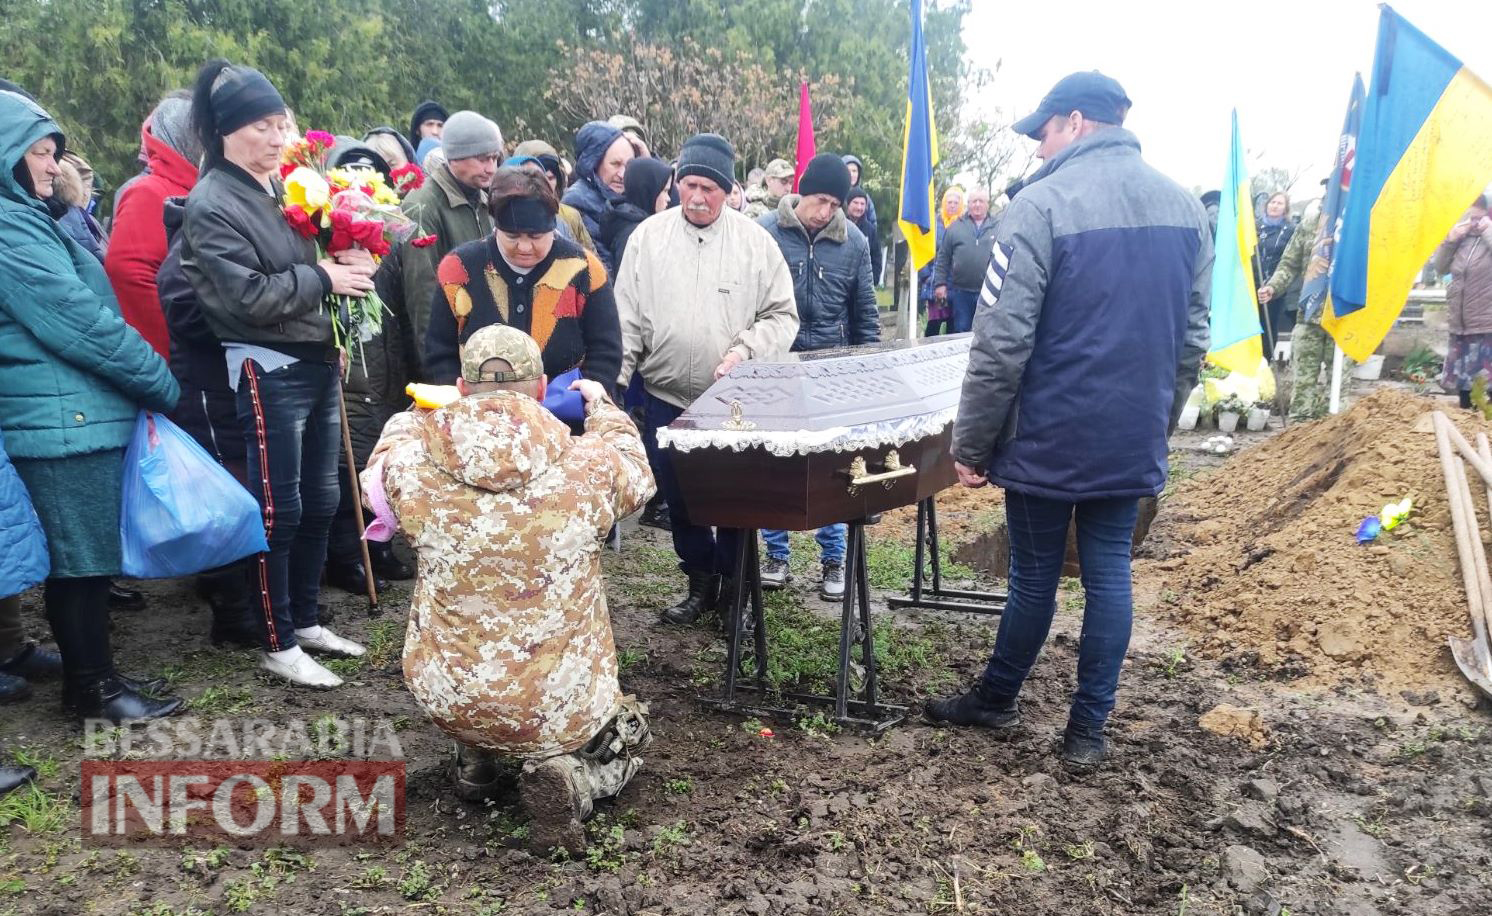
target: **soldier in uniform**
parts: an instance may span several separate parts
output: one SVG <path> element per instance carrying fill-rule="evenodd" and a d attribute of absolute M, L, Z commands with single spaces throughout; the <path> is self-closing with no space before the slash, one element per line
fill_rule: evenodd
<path fill-rule="evenodd" d="M 636 426 L 595 381 L 581 380 L 571 386 L 585 398 L 585 435 L 577 437 L 541 405 L 546 386 L 540 350 L 533 338 L 510 326 L 492 325 L 476 331 L 462 349 L 459 399 L 437 411 L 414 409 L 391 418 L 362 478 L 375 494 L 380 487 L 420 559 L 402 663 L 407 687 L 437 725 L 457 741 L 455 779 L 459 795 L 472 802 L 492 797 L 510 784 L 499 756 L 521 764 L 517 788 L 532 820 L 531 840 L 540 848 L 583 848 L 581 822 L 590 816 L 594 800 L 617 794 L 642 765 L 638 754 L 650 739 L 643 703 L 621 693 L 601 571 L 601 540 L 615 522 L 639 509 L 656 488 Z"/>
<path fill-rule="evenodd" d="M 754 221 L 769 213 L 775 213 L 782 197 L 792 192 L 792 181 L 795 171 L 793 165 L 784 159 L 779 158 L 771 161 L 765 169 L 762 186 L 752 186 L 747 189 L 746 196 L 747 203 L 743 213 Z"/>
<path fill-rule="evenodd" d="M 1326 414 L 1329 406 L 1329 396 L 1321 380 L 1323 369 L 1329 380 L 1333 358 L 1333 341 L 1321 325 L 1322 308 L 1307 310 L 1302 302 L 1301 314 L 1291 333 L 1290 361 L 1293 380 L 1288 420 L 1294 422 L 1320 418 Z M 1298 284 L 1311 260 L 1319 225 L 1319 216 L 1297 227 L 1271 276 L 1258 291 L 1259 304 L 1265 305 Z M 1354 361 L 1343 354 L 1342 394 L 1349 385 Z"/>

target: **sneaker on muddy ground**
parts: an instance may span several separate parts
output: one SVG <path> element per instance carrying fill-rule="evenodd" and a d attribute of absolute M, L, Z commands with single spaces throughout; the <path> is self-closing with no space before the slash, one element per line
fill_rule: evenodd
<path fill-rule="evenodd" d="M 530 760 L 524 763 L 519 779 L 520 802 L 528 817 L 530 829 L 529 840 L 534 850 L 542 855 L 556 849 L 563 849 L 573 856 L 583 853 L 586 843 L 583 822 L 591 814 L 592 804 L 586 763 L 573 753 L 540 760 Z"/>
<path fill-rule="evenodd" d="M 823 600 L 832 601 L 842 600 L 845 592 L 845 571 L 843 563 L 830 561 L 823 564 L 820 596 Z"/>
<path fill-rule="evenodd" d="M 984 727 L 1000 733 L 1009 732 L 1022 722 L 1017 699 L 1001 700 L 989 695 L 983 684 L 977 684 L 963 695 L 928 701 L 924 709 L 925 718 L 935 724 L 947 724 Z"/>
<path fill-rule="evenodd" d="M 762 565 L 760 573 L 762 589 L 770 591 L 783 589 L 792 579 L 788 559 L 769 556 Z"/>

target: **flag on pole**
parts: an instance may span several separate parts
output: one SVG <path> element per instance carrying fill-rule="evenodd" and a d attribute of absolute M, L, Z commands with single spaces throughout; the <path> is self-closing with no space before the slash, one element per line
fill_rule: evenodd
<path fill-rule="evenodd" d="M 1258 240 L 1236 110 L 1232 114 L 1232 130 L 1230 155 L 1222 188 L 1215 244 L 1215 258 L 1211 282 L 1211 347 L 1207 359 L 1219 367 L 1251 377 L 1257 375 L 1263 355 L 1253 264 Z"/>
<path fill-rule="evenodd" d="M 1373 354 L 1399 315 L 1418 272 L 1492 176 L 1492 89 L 1454 57 L 1385 5 L 1381 10 L 1371 87 L 1365 102 L 1350 196 L 1347 201 L 1330 282 L 1330 309 L 1323 317 L 1323 326 L 1350 357 L 1361 362 Z"/>
<path fill-rule="evenodd" d="M 933 171 L 939 160 L 928 78 L 922 24 L 922 0 L 911 0 L 911 38 L 907 109 L 900 193 L 899 224 L 907 243 L 913 272 L 934 260 L 936 239 L 935 230 L 936 207 L 934 197 Z"/>
<path fill-rule="evenodd" d="M 1354 79 L 1347 112 L 1330 176 L 1310 259 L 1305 271 L 1299 301 L 1302 315 L 1310 320 L 1321 314 L 1329 292 L 1330 271 L 1337 235 L 1339 231 L 1354 168 L 1357 139 L 1360 132 L 1365 91 L 1361 75 L 1357 74 Z"/>
<path fill-rule="evenodd" d="M 800 85 L 800 99 L 797 137 L 795 171 L 792 187 L 794 192 L 798 191 L 799 181 L 809 162 L 816 154 L 816 143 L 813 125 L 808 83 L 804 80 Z"/>

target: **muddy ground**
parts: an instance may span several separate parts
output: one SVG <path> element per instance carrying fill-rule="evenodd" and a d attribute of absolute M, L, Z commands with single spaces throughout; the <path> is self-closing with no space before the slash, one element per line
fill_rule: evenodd
<path fill-rule="evenodd" d="M 526 850 L 523 821 L 512 806 L 474 807 L 456 800 L 444 771 L 450 743 L 425 721 L 400 684 L 398 652 L 407 587 L 392 588 L 381 617 L 368 618 L 359 600 L 333 591 L 338 630 L 375 648 L 371 661 L 342 664 L 349 684 L 333 693 L 281 687 L 256 675 L 251 654 L 211 649 L 207 613 L 184 583 L 149 583 L 150 609 L 116 616 L 115 637 L 123 670 L 168 674 L 199 716 L 382 716 L 397 725 L 409 772 L 407 839 L 396 849 L 100 848 L 82 845 L 77 814 L 81 733 L 57 713 L 57 686 L 41 684 L 33 700 L 4 708 L 0 736 L 6 755 L 41 763 L 40 794 L 15 793 L 1 805 L 0 913 L 386 913 L 827 914 L 844 913 L 1261 914 L 1484 914 L 1492 910 L 1492 715 L 1434 692 L 1382 695 L 1359 686 L 1303 689 L 1234 659 L 1226 667 L 1187 651 L 1191 638 L 1156 611 L 1164 581 L 1138 581 L 1136 635 L 1111 730 L 1111 758 L 1097 774 L 1071 775 L 1055 754 L 1073 681 L 1081 592 L 1064 586 L 1054 635 L 1025 692 L 1026 726 L 1010 741 L 978 731 L 931 728 L 913 718 L 878 738 L 830 730 L 820 720 L 762 723 L 703 710 L 695 698 L 719 681 L 718 636 L 711 628 L 671 631 L 655 621 L 679 585 L 665 534 L 641 528 L 606 562 L 625 687 L 651 703 L 655 741 L 639 778 L 592 823 L 589 853 L 574 861 L 554 861 Z M 949 615 L 884 613 L 886 699 L 912 707 L 976 678 L 993 637 L 990 620 Z M 811 540 L 798 539 L 796 585 L 771 601 L 779 679 L 817 682 L 832 664 L 832 608 L 817 599 Z M 910 564 L 903 514 L 872 530 L 872 579 L 890 587 Z M 1001 517 L 994 494 L 949 498 L 960 542 Z M 1239 737 L 1221 737 L 1198 722 L 1221 703 L 1259 714 Z M 1205 434 L 1176 440 L 1179 473 L 1222 460 L 1196 451 Z M 34 632 L 44 632 L 35 596 L 25 606 Z"/>

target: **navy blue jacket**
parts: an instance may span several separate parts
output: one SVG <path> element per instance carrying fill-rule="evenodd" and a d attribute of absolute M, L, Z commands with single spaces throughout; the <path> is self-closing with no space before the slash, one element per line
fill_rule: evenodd
<path fill-rule="evenodd" d="M 793 209 L 801 197 L 792 193 L 781 198 L 777 209 L 757 219 L 777 243 L 793 277 L 796 306 L 800 324 L 792 351 L 809 351 L 875 342 L 880 339 L 879 315 L 873 286 L 869 245 L 864 235 L 849 222 L 842 209 L 836 211 L 830 222 L 811 239 Z"/>
<path fill-rule="evenodd" d="M 1141 160 L 1138 139 L 1122 128 L 1108 128 L 1081 139 L 1054 157 L 1018 195 L 1004 214 L 974 320 L 974 339 L 954 433 L 953 455 L 961 464 L 986 469 L 993 483 L 1024 494 L 1073 502 L 1158 495 L 1166 482 L 1167 438 L 1175 412 L 1192 387 L 1207 344 L 1212 242 L 1201 202 Z"/>
<path fill-rule="evenodd" d="M 601 183 L 596 174 L 596 170 L 609 147 L 622 135 L 622 131 L 604 122 L 594 120 L 582 126 L 576 135 L 576 159 L 575 180 L 563 195 L 563 202 L 579 211 L 586 229 L 596 246 L 596 252 L 610 275 L 615 275 L 616 267 L 609 245 L 602 241 L 600 221 L 609 201 L 622 200 L 623 196 Z"/>

